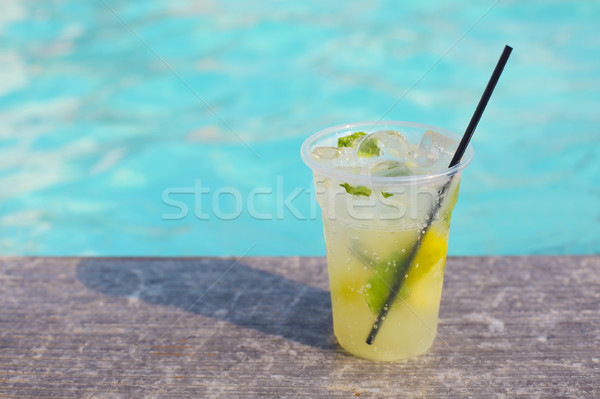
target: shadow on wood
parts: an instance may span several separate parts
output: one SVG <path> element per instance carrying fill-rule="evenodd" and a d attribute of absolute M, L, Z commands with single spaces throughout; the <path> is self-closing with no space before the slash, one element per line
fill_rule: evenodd
<path fill-rule="evenodd" d="M 83 259 L 77 269 L 78 279 L 88 287 L 104 294 L 119 297 L 134 297 L 151 304 L 178 307 L 186 311 L 295 341 L 307 345 L 324 349 L 333 349 L 335 340 L 332 333 L 331 305 L 329 292 L 251 267 L 239 262 L 225 274 L 235 261 L 230 259 L 176 260 L 171 259 L 137 262 L 132 259 Z"/>

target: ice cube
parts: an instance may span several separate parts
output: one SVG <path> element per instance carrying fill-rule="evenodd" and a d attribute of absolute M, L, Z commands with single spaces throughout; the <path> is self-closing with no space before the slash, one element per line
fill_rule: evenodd
<path fill-rule="evenodd" d="M 332 160 L 338 158 L 341 154 L 340 150 L 336 147 L 318 147 L 313 149 L 311 153 L 312 157 L 318 160 Z"/>
<path fill-rule="evenodd" d="M 451 161 L 453 157 L 454 153 L 444 152 L 442 152 L 432 166 L 430 167 L 432 171 L 442 171 L 448 168 Z"/>
<path fill-rule="evenodd" d="M 411 151 L 410 145 L 406 138 L 400 132 L 393 130 L 382 130 L 374 132 L 363 138 L 358 147 L 357 152 L 357 157 L 388 156 L 403 159 L 410 155 Z"/>
<path fill-rule="evenodd" d="M 347 147 L 342 147 L 338 149 L 339 151 L 339 160 L 338 164 L 341 166 L 352 166 L 356 164 L 355 159 L 353 148 Z"/>
<path fill-rule="evenodd" d="M 372 176 L 397 177 L 395 176 L 408 176 L 412 174 L 411 171 L 405 163 L 400 161 L 395 161 L 391 160 L 389 161 L 384 161 L 377 163 L 370 168 L 369 173 Z"/>
<path fill-rule="evenodd" d="M 436 168 L 444 164 L 443 168 L 447 168 L 458 145 L 457 141 L 442 135 L 431 130 L 427 130 L 423 135 L 419 144 L 415 150 L 414 155 L 414 160 L 420 167 L 429 168 L 436 164 Z"/>

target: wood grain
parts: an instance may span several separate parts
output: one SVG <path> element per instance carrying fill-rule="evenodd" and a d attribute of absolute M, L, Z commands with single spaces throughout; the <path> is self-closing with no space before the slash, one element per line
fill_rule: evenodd
<path fill-rule="evenodd" d="M 600 256 L 570 257 L 480 257 L 450 258 L 447 263 L 438 337 L 431 351 L 418 358 L 398 363 L 372 363 L 345 354 L 337 345 L 332 333 L 326 266 L 324 258 L 30 258 L 14 257 L 0 258 L 0 398 L 175 398 L 206 397 L 210 398 L 383 397 L 498 398 L 535 397 L 600 398 Z"/>

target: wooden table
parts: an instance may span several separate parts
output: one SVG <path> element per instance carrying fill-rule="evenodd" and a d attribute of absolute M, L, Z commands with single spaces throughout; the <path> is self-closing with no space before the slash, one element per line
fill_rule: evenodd
<path fill-rule="evenodd" d="M 492 398 L 539 397 L 600 398 L 600 257 L 473 257 L 451 258 L 447 262 L 438 338 L 429 352 L 419 358 L 396 363 L 375 363 L 348 356 L 337 345 L 332 333 L 326 266 L 324 258 L 34 258 L 0 257 L 0 398 L 148 398 L 361 397 L 479 397 Z"/>

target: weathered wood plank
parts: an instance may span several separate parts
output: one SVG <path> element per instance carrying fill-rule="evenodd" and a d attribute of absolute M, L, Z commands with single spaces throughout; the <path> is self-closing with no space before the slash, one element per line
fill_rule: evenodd
<path fill-rule="evenodd" d="M 447 263 L 438 339 L 429 353 L 412 360 L 395 363 L 373 363 L 348 356 L 336 344 L 332 332 L 325 260 L 321 258 L 251 258 L 238 260 L 225 258 L 146 259 L 142 258 L 0 258 L 0 397 L 100 398 L 269 397 L 568 397 L 600 397 L 600 257 L 498 257 L 450 258 Z"/>

